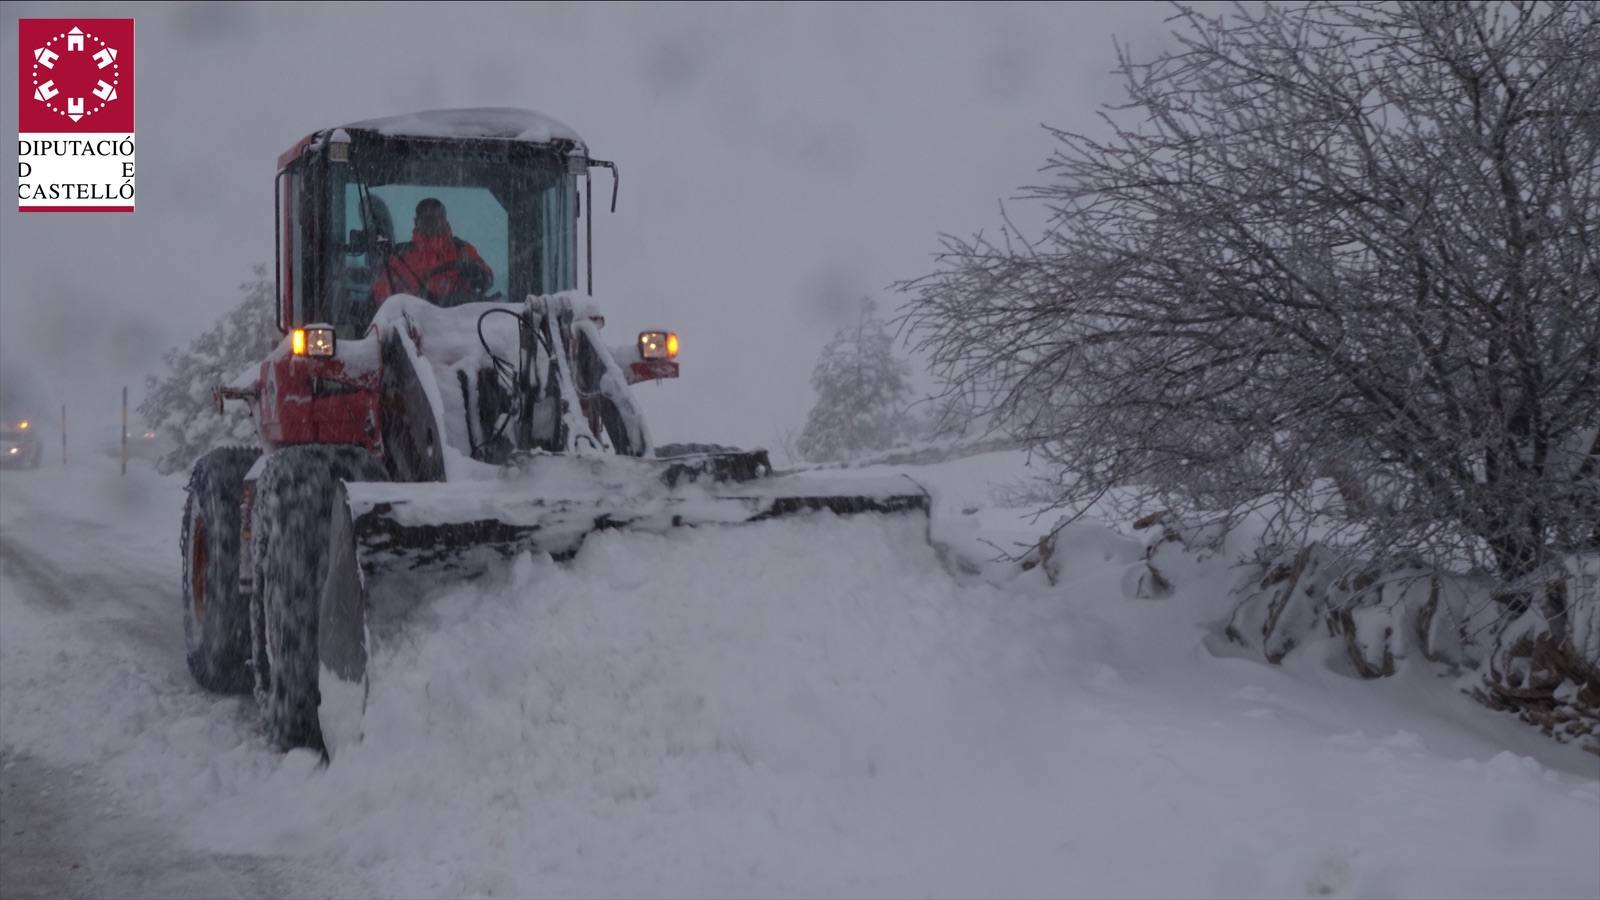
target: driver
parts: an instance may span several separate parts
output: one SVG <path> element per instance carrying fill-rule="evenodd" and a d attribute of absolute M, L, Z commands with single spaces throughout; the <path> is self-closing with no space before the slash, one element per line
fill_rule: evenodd
<path fill-rule="evenodd" d="M 493 282 L 493 271 L 470 243 L 453 236 L 443 202 L 434 198 L 425 198 L 417 204 L 412 241 L 398 244 L 387 257 L 373 287 L 374 302 L 380 304 L 394 293 L 409 293 L 437 303 L 463 301 L 480 297 Z"/>

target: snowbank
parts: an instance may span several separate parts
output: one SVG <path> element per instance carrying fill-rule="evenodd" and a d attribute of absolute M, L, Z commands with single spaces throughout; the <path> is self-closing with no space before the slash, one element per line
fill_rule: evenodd
<path fill-rule="evenodd" d="M 915 520 L 818 516 L 740 527 L 594 536 L 570 564 L 531 559 L 435 598 L 422 621 L 376 649 L 365 739 L 324 767 L 309 753 L 273 754 L 255 732 L 250 701 L 200 695 L 183 672 L 175 548 L 181 479 L 149 480 L 126 504 L 102 505 L 95 479 L 44 470 L 53 480 L 0 475 L 0 733 L 5 741 L 89 773 L 107 801 L 176 825 L 183 847 L 300 860 L 304 893 L 340 896 L 1188 896 L 1593 897 L 1600 893 L 1600 761 L 1479 706 L 1424 667 L 1401 664 L 1392 678 L 1364 682 L 1328 663 L 1345 650 L 1336 640 L 1308 643 L 1273 667 L 1217 634 L 1234 574 L 1179 555 L 1167 563 L 1171 593 L 1142 600 L 1124 590 L 1144 542 L 1089 523 L 1063 532 L 1054 586 L 1040 572 L 951 577 Z M 936 532 L 966 520 L 974 539 L 1037 528 L 989 493 L 1021 464 L 1001 454 L 917 471 L 936 492 Z"/>

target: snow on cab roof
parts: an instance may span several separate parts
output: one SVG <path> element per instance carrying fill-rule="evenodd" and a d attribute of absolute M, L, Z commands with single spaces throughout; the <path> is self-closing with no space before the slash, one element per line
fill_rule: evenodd
<path fill-rule="evenodd" d="M 581 147 L 586 146 L 579 135 L 570 127 L 541 113 L 516 108 L 474 108 L 434 110 L 356 122 L 342 127 L 351 130 L 368 130 L 389 136 L 499 139 L 543 143 L 559 140 L 573 141 Z"/>

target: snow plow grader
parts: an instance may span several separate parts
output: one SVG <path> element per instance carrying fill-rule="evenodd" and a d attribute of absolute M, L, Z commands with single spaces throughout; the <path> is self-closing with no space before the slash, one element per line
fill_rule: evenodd
<path fill-rule="evenodd" d="M 526 552 L 570 558 L 592 531 L 729 525 L 809 511 L 928 514 L 929 497 L 909 480 L 839 482 L 774 472 L 765 451 L 655 449 L 630 387 L 679 376 L 677 335 L 661 330 L 638 332 L 616 347 L 602 340 L 603 317 L 593 298 L 591 172 L 609 169 L 615 208 L 616 167 L 595 158 L 572 130 L 536 113 L 499 109 L 438 111 L 351 124 L 312 133 L 280 157 L 275 186 L 279 346 L 249 374 L 216 390 L 216 402 L 246 402 L 257 425 L 260 448 L 217 448 L 193 465 L 181 532 L 183 615 L 189 669 L 206 690 L 255 694 L 267 735 L 281 747 L 336 748 L 359 738 L 373 644 L 396 632 L 439 585 L 477 578 Z M 417 265 L 416 247 L 440 233 L 445 261 Z M 418 211 L 412 243 L 397 239 L 395 214 Z M 430 219 L 447 211 L 449 231 Z"/>

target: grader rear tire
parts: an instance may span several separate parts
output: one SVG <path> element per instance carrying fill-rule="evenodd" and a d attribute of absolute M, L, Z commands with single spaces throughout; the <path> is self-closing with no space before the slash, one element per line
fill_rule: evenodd
<path fill-rule="evenodd" d="M 230 447 L 214 449 L 197 461 L 191 471 L 180 537 L 182 568 L 183 621 L 187 665 L 196 682 L 206 690 L 227 694 L 247 694 L 251 689 L 248 607 L 239 591 L 241 523 L 240 503 L 245 475 L 260 453 L 254 448 Z"/>

